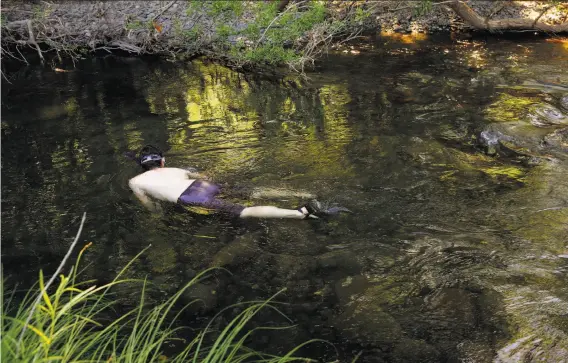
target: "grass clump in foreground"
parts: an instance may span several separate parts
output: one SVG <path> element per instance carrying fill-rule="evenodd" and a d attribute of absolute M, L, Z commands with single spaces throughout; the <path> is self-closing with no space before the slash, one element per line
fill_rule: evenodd
<path fill-rule="evenodd" d="M 148 307 L 145 301 L 147 281 L 120 279 L 132 261 L 122 270 L 112 282 L 98 287 L 92 281 L 77 282 L 77 269 L 85 248 L 78 255 L 75 266 L 67 276 L 59 274 L 59 282 L 51 288 L 44 286 L 44 279 L 41 270 L 38 285 L 30 290 L 21 303 L 13 307 L 12 296 L 6 296 L 3 279 L 0 286 L 2 297 L 2 329 L 1 362 L 230 362 L 288 362 L 307 359 L 293 356 L 301 347 L 316 340 L 304 343 L 283 356 L 276 356 L 255 351 L 246 347 L 245 343 L 256 331 L 282 329 L 287 327 L 247 328 L 247 323 L 262 309 L 272 309 L 280 313 L 271 302 L 276 295 L 266 301 L 234 305 L 242 308 L 241 312 L 221 330 L 213 329 L 213 323 L 219 315 L 213 318 L 205 328 L 192 334 L 193 338 L 189 341 L 179 338 L 179 333 L 186 328 L 174 327 L 176 320 L 189 304 L 174 313 L 174 305 L 186 289 L 206 277 L 211 270 L 202 272 L 166 301 L 156 306 Z M 109 321 L 109 316 L 116 316 L 117 301 L 112 299 L 113 290 L 132 283 L 138 283 L 141 291 L 138 306 L 129 310 L 114 321 Z M 173 342 L 182 343 L 181 351 L 165 356 L 164 349 Z M 133 261 L 141 255 L 143 250 Z"/>

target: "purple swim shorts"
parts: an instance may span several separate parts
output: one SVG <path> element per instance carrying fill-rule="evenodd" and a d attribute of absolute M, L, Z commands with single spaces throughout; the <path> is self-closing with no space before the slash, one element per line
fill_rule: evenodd
<path fill-rule="evenodd" d="M 197 179 L 184 191 L 178 199 L 178 203 L 184 205 L 197 206 L 215 210 L 235 215 L 240 215 L 245 208 L 244 206 L 225 201 L 215 198 L 220 192 L 220 187 L 217 185 L 203 180 Z"/>

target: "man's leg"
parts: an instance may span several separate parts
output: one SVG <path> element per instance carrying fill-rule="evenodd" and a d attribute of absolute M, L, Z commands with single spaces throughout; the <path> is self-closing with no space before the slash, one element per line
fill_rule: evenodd
<path fill-rule="evenodd" d="M 272 206 L 262 206 L 246 207 L 242 205 L 215 198 L 219 191 L 219 186 L 205 181 L 197 180 L 179 197 L 178 202 L 181 204 L 199 206 L 223 212 L 243 218 L 284 218 L 295 219 L 318 218 L 318 214 L 334 214 L 343 211 L 348 211 L 344 208 L 334 208 L 328 209 L 322 208 L 321 203 L 314 200 L 315 203 L 310 203 L 298 209 L 285 209 Z"/>
<path fill-rule="evenodd" d="M 260 218 L 287 218 L 296 219 L 317 218 L 325 216 L 335 215 L 343 212 L 352 213 L 349 209 L 335 205 L 331 206 L 328 204 L 323 204 L 316 200 L 313 200 L 297 210 L 289 209 L 284 209 L 271 206 L 261 206 L 244 208 L 240 213 L 241 218 L 255 217 Z"/>
<path fill-rule="evenodd" d="M 179 204 L 199 206 L 237 216 L 243 218 L 283 218 L 304 219 L 309 213 L 307 209 L 302 211 L 298 210 L 284 209 L 271 206 L 267 206 L 247 207 L 220 199 L 214 198 L 219 192 L 219 186 L 205 181 L 197 180 L 180 196 L 178 200 Z"/>
<path fill-rule="evenodd" d="M 278 218 L 301 219 L 305 219 L 308 215 L 310 219 L 311 218 L 319 218 L 315 216 L 310 214 L 309 214 L 307 210 L 303 212 L 301 210 L 285 209 L 272 206 L 255 206 L 253 207 L 245 207 L 240 214 L 240 218 Z"/>
<path fill-rule="evenodd" d="M 312 200 L 307 204 L 297 209 L 285 209 L 272 206 L 261 206 L 245 207 L 239 204 L 232 203 L 216 198 L 212 199 L 200 204 L 204 207 L 226 212 L 230 214 L 239 216 L 241 218 L 276 218 L 303 219 L 312 218 L 316 219 L 322 216 L 334 215 L 343 212 L 347 212 L 351 213 L 351 211 L 344 207 L 324 205 L 316 200 Z"/>
<path fill-rule="evenodd" d="M 239 216 L 241 218 L 286 218 L 293 219 L 318 218 L 310 213 L 304 206 L 298 210 L 278 208 L 273 206 L 261 206 L 245 207 L 239 204 L 236 204 L 219 199 L 215 198 L 201 204 L 202 206 L 230 214 Z"/>

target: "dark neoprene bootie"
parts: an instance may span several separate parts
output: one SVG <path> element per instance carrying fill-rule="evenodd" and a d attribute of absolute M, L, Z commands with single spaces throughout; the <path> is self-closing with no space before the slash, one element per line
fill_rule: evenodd
<path fill-rule="evenodd" d="M 339 206 L 335 205 L 331 205 L 328 203 L 324 204 L 316 200 L 312 200 L 305 205 L 297 209 L 305 215 L 305 219 L 315 216 L 315 217 L 319 218 L 338 214 L 342 212 L 349 213 L 353 213 L 349 209 Z"/>

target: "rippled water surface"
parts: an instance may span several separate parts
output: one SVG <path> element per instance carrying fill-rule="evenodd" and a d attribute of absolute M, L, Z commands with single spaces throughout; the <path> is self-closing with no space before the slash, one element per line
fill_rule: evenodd
<path fill-rule="evenodd" d="M 156 300 L 178 289 L 199 271 L 212 266 L 223 266 L 233 274 L 220 273 L 183 296 L 188 301 L 199 296 L 205 304 L 196 314 L 209 315 L 234 302 L 266 298 L 286 287 L 280 299 L 291 304 L 282 308 L 297 324 L 296 328 L 258 338 L 252 345 L 268 349 L 284 349 L 314 337 L 334 342 L 341 360 L 349 361 L 361 351 L 360 362 L 468 362 L 567 361 L 568 350 L 568 43 L 527 40 L 432 41 L 404 37 L 379 39 L 362 51 L 328 55 L 306 83 L 292 80 L 274 81 L 198 61 L 183 64 L 137 58 L 103 57 L 82 60 L 73 72 L 62 73 L 37 66 L 20 70 L 10 84 L 2 83 L 2 253 L 5 275 L 26 285 L 36 278 L 38 267 L 53 272 L 77 230 L 82 211 L 89 214 L 81 243 L 93 242 L 85 258 L 87 276 L 108 280 L 147 245 L 152 247 L 132 266 L 131 276 L 148 278 L 157 285 Z M 226 197 L 242 203 L 298 207 L 307 193 L 349 208 L 355 213 L 324 221 L 257 220 L 236 221 L 214 215 L 190 214 L 168 207 L 160 217 L 146 212 L 129 191 L 126 181 L 140 171 L 121 154 L 149 143 L 164 148 L 168 166 L 194 167 L 207 172 L 226 187 Z M 335 349 L 323 345 L 310 348 L 306 353 L 329 360 L 337 359 Z M 498 138 L 496 147 L 478 142 L 481 130 Z M 279 191 L 271 199 L 261 199 L 257 191 Z M 279 318 L 268 314 L 258 319 L 268 321 Z"/>

